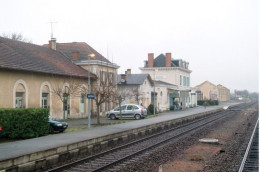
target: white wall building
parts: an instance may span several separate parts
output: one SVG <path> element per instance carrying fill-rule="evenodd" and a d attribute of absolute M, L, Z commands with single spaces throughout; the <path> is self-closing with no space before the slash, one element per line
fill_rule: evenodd
<path fill-rule="evenodd" d="M 153 86 L 154 84 L 149 74 L 131 74 L 131 70 L 129 68 L 126 73 L 126 74 L 117 75 L 117 88 L 119 93 L 125 98 L 122 104 L 130 103 L 137 104 L 141 104 L 146 107 L 148 107 L 151 103 L 153 101 L 152 96 Z"/>
<path fill-rule="evenodd" d="M 176 60 L 171 58 L 171 53 L 161 54 L 154 59 L 154 55 L 153 53 L 149 53 L 148 55 L 148 59 L 145 63 L 144 67 L 139 68 L 143 74 L 144 73 L 150 74 L 153 80 L 165 82 L 174 85 L 178 88 L 173 92 L 168 91 L 168 97 L 164 98 L 169 100 L 164 100 L 169 102 L 168 107 L 173 110 L 173 107 L 177 107 L 186 108 L 190 107 L 191 99 L 190 88 L 191 90 L 190 83 L 190 74 L 192 71 L 188 69 L 189 63 L 181 59 Z M 155 92 L 158 93 L 158 88 Z M 155 83 L 155 85 L 156 89 L 157 87 Z"/>

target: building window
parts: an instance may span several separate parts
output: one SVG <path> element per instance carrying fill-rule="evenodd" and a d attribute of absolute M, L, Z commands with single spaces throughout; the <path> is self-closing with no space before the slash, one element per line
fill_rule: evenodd
<path fill-rule="evenodd" d="M 49 86 L 45 83 L 44 82 L 41 88 L 41 107 L 44 108 L 49 108 L 50 106 L 50 94 L 49 96 L 50 91 Z"/>
<path fill-rule="evenodd" d="M 104 71 L 100 71 L 100 85 L 104 85 L 106 82 L 106 72 Z"/>
<path fill-rule="evenodd" d="M 42 108 L 49 108 L 49 93 L 42 93 Z"/>
<path fill-rule="evenodd" d="M 110 72 L 109 75 L 109 84 L 112 85 L 114 84 L 114 73 Z"/>
<path fill-rule="evenodd" d="M 182 75 L 180 75 L 180 85 L 182 85 Z"/>
<path fill-rule="evenodd" d="M 51 89 L 50 83 L 46 81 L 45 83 L 44 81 L 41 85 L 40 90 L 40 106 L 41 108 L 45 108 L 49 109 L 49 110 L 50 115 L 52 111 L 51 107 L 52 105 L 51 96 L 52 98 Z"/>
<path fill-rule="evenodd" d="M 183 76 L 183 86 L 186 86 L 186 76 Z"/>
<path fill-rule="evenodd" d="M 18 108 L 25 108 L 25 93 L 23 92 L 16 92 L 15 107 Z"/>
<path fill-rule="evenodd" d="M 187 86 L 190 86 L 190 79 L 191 78 L 187 77 Z"/>
<path fill-rule="evenodd" d="M 97 74 L 97 66 L 93 66 L 92 68 L 92 72 L 95 74 Z"/>
<path fill-rule="evenodd" d="M 63 104 L 63 119 L 67 119 L 70 114 L 70 95 L 69 88 L 68 86 L 64 86 L 63 91 L 63 98 L 62 96 Z"/>
<path fill-rule="evenodd" d="M 15 84 L 13 92 L 14 98 L 14 107 L 17 108 L 26 108 L 27 106 L 27 88 L 25 82 L 22 80 L 18 80 Z"/>

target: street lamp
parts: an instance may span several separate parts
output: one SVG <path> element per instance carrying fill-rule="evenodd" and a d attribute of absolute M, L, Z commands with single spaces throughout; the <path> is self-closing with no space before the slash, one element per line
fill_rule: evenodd
<path fill-rule="evenodd" d="M 90 98 L 88 98 L 88 128 L 92 127 L 91 126 L 91 118 L 90 103 Z M 90 94 L 90 66 L 89 64 L 88 77 L 88 94 Z M 92 59 L 95 58 L 95 54 L 93 53 L 89 54 L 88 57 Z"/>
<path fill-rule="evenodd" d="M 159 71 L 157 70 L 159 69 L 154 69 L 154 90 L 153 88 L 154 96 L 154 113 L 153 113 L 155 116 L 155 72 Z"/>

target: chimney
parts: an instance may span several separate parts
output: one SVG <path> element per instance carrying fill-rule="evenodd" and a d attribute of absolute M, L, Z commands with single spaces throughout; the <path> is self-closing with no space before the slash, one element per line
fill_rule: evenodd
<path fill-rule="evenodd" d="M 72 52 L 73 61 L 74 60 L 79 60 L 80 56 L 80 53 L 78 52 Z"/>
<path fill-rule="evenodd" d="M 49 48 L 54 49 L 52 50 L 56 50 L 56 39 L 55 38 L 51 38 L 51 40 L 49 42 Z"/>
<path fill-rule="evenodd" d="M 165 63 L 165 67 L 171 67 L 171 62 L 172 64 L 171 57 L 171 53 L 166 53 Z"/>
<path fill-rule="evenodd" d="M 131 69 L 127 69 L 126 74 L 129 75 L 131 74 Z"/>
<path fill-rule="evenodd" d="M 121 82 L 121 84 L 125 84 L 126 82 L 126 74 L 121 74 L 120 84 Z"/>
<path fill-rule="evenodd" d="M 148 67 L 154 67 L 154 54 L 152 53 L 148 53 Z"/>

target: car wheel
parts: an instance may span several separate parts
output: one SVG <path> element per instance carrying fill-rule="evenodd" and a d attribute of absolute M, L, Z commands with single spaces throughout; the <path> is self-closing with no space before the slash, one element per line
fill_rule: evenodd
<path fill-rule="evenodd" d="M 117 117 L 113 114 L 111 114 L 110 117 L 111 120 L 115 120 L 116 118 Z"/>
<path fill-rule="evenodd" d="M 54 132 L 54 128 L 51 126 L 50 125 L 49 132 L 51 134 L 55 133 Z"/>
<path fill-rule="evenodd" d="M 135 118 L 137 120 L 141 119 L 141 117 L 138 113 L 137 115 L 136 113 Z"/>

